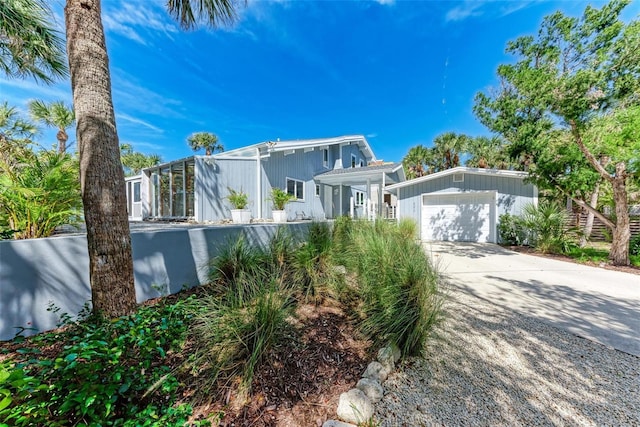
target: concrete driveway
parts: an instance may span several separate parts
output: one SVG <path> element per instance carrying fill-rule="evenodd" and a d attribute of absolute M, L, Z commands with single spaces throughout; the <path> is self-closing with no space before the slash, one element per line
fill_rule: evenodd
<path fill-rule="evenodd" d="M 517 253 L 491 244 L 438 242 L 424 243 L 425 249 L 439 269 L 445 276 L 453 292 L 460 291 L 513 310 L 526 316 L 538 318 L 577 335 L 640 357 L 640 275 L 618 272 L 561 261 Z"/>

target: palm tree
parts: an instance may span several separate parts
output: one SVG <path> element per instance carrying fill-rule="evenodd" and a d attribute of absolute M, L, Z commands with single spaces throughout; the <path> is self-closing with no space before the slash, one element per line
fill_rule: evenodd
<path fill-rule="evenodd" d="M 8 77 L 22 77 L 29 76 L 46 83 L 51 83 L 54 79 L 67 76 L 67 69 L 64 51 L 64 41 L 49 23 L 52 13 L 42 0 L 1 0 L 0 5 L 0 68 Z"/>
<path fill-rule="evenodd" d="M 483 136 L 469 139 L 467 150 L 470 157 L 466 160 L 466 165 L 470 167 L 501 169 L 510 169 L 512 166 L 508 159 L 504 142 L 500 137 L 496 136 L 490 138 Z"/>
<path fill-rule="evenodd" d="M 73 125 L 75 121 L 75 116 L 72 108 L 67 106 L 61 101 L 53 102 L 47 105 L 44 101 L 38 100 L 34 100 L 29 103 L 29 109 L 32 119 L 42 122 L 47 126 L 56 127 L 58 130 L 56 137 L 58 141 L 58 152 L 62 154 L 66 152 L 66 143 L 69 137 L 66 130 Z"/>
<path fill-rule="evenodd" d="M 30 122 L 21 118 L 15 107 L 10 107 L 6 101 L 0 107 L 0 166 L 0 174 L 8 168 L 11 169 L 26 152 L 30 152 L 27 147 L 32 142 L 31 139 L 38 129 Z"/>
<path fill-rule="evenodd" d="M 77 123 L 77 137 L 80 159 L 80 179 L 86 222 L 93 310 L 114 318 L 132 312 L 136 304 L 131 246 L 125 191 L 124 174 L 120 160 L 119 145 L 112 99 L 108 58 L 101 15 L 101 0 L 67 0 L 65 10 L 67 45 L 72 90 Z M 235 15 L 231 0 L 168 0 L 167 5 L 170 14 L 186 29 L 192 28 L 198 22 L 204 20 L 211 26 L 232 21 Z"/>
<path fill-rule="evenodd" d="M 467 148 L 469 137 L 465 135 L 452 132 L 447 132 L 437 136 L 434 140 L 433 152 L 434 154 L 434 172 L 440 171 L 457 167 L 461 165 L 460 156 L 464 154 Z"/>
<path fill-rule="evenodd" d="M 197 132 L 192 134 L 187 138 L 187 142 L 192 149 L 192 150 L 197 151 L 204 148 L 206 156 L 212 155 L 212 153 L 216 151 L 220 152 L 224 151 L 223 144 L 219 143 L 218 138 L 215 134 L 207 132 Z"/>
<path fill-rule="evenodd" d="M 431 150 L 422 145 L 418 145 L 411 148 L 403 159 L 402 161 L 407 177 L 411 179 L 427 175 L 430 171 L 430 166 L 432 158 Z"/>
<path fill-rule="evenodd" d="M 155 166 L 162 162 L 161 156 L 157 154 L 152 154 L 146 155 L 139 152 L 135 152 L 130 144 L 121 144 L 120 149 L 120 155 L 123 168 L 126 176 L 131 176 L 139 174 L 141 170 L 147 168 Z"/>

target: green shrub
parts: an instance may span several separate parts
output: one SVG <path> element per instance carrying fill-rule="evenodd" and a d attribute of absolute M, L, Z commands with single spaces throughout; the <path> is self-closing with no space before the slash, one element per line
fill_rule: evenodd
<path fill-rule="evenodd" d="M 0 235 L 4 238 L 24 239 L 50 236 L 59 225 L 77 225 L 82 217 L 82 205 L 78 175 L 78 162 L 68 154 L 62 154 L 52 151 L 42 151 L 38 153 L 27 151 L 17 158 L 14 165 L 10 165 L 0 160 Z"/>
<path fill-rule="evenodd" d="M 508 214 L 501 214 L 499 218 L 498 230 L 500 242 L 505 245 L 516 246 L 520 246 L 526 244 L 526 231 L 521 217 Z"/>
<path fill-rule="evenodd" d="M 442 295 L 438 289 L 438 274 L 421 247 L 415 240 L 406 238 L 397 225 L 378 220 L 375 224 L 364 222 L 354 222 L 348 235 L 351 250 L 340 255 L 348 266 L 356 272 L 360 296 L 362 300 L 360 326 L 365 335 L 379 345 L 390 341 L 396 343 L 405 355 L 418 354 L 423 348 L 432 327 L 438 319 L 442 302 Z"/>
<path fill-rule="evenodd" d="M 531 204 L 525 205 L 523 209 L 522 222 L 528 233 L 527 238 L 531 245 L 537 250 L 543 253 L 566 253 L 575 244 L 567 228 L 568 220 L 568 214 L 566 210 L 555 202 L 541 201 L 538 206 Z"/>
<path fill-rule="evenodd" d="M 292 302 L 290 291 L 281 287 L 276 279 L 268 282 L 255 283 L 254 287 L 257 291 L 250 300 L 246 300 L 243 304 L 229 304 L 227 300 L 211 295 L 198 301 L 194 311 L 193 334 L 197 348 L 189 363 L 190 368 L 201 392 L 215 394 L 221 385 L 229 386 L 236 378 L 240 379 L 240 389 L 245 392 L 249 391 L 255 369 L 271 346 L 280 340 L 288 326 L 286 319 L 291 314 Z"/>
<path fill-rule="evenodd" d="M 180 352 L 188 326 L 188 316 L 185 309 L 185 300 L 177 303 L 141 308 L 134 314 L 110 322 L 94 318 L 75 324 L 59 335 L 49 333 L 37 338 L 44 341 L 60 341 L 66 344 L 54 359 L 43 358 L 36 349 L 19 360 L 7 361 L 0 364 L 0 394 L 4 394 L 0 411 L 0 422 L 18 426 L 35 425 L 61 426 L 66 425 L 183 425 L 191 412 L 189 405 L 175 405 L 179 384 L 176 378 L 162 362 L 170 352 Z M 10 401 L 7 406 L 6 390 L 10 393 Z"/>
<path fill-rule="evenodd" d="M 629 249 L 630 255 L 635 256 L 636 256 L 640 255 L 640 234 L 638 234 L 630 239 L 629 245 Z"/>
<path fill-rule="evenodd" d="M 244 235 L 240 234 L 235 241 L 229 241 L 223 247 L 219 256 L 210 261 L 209 274 L 208 273 L 209 283 L 208 287 L 217 296 L 223 296 L 235 299 L 241 304 L 246 300 L 250 300 L 257 291 L 255 287 L 268 273 L 267 267 L 269 262 L 268 255 L 260 248 L 249 244 Z"/>

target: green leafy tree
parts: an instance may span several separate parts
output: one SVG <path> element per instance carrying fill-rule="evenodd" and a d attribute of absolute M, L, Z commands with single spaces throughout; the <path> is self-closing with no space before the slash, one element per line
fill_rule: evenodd
<path fill-rule="evenodd" d="M 430 149 L 425 147 L 422 145 L 418 145 L 411 148 L 403 159 L 402 161 L 406 176 L 411 179 L 427 175 L 430 171 L 430 165 L 432 162 L 432 153 Z"/>
<path fill-rule="evenodd" d="M 224 151 L 223 145 L 219 142 L 218 138 L 215 134 L 208 132 L 197 132 L 192 134 L 187 138 L 187 142 L 192 149 L 192 150 L 197 151 L 205 148 L 205 153 L 207 156 L 211 155 L 216 151 L 220 152 Z"/>
<path fill-rule="evenodd" d="M 64 40 L 50 24 L 52 15 L 50 10 L 42 0 L 1 0 L 0 5 L 0 68 L 8 77 L 31 77 L 46 83 L 51 83 L 55 78 L 66 77 L 67 69 L 64 51 Z"/>
<path fill-rule="evenodd" d="M 640 143 L 637 137 L 640 96 L 640 22 L 636 20 L 626 24 L 619 19 L 620 13 L 629 2 L 615 0 L 598 9 L 588 6 L 581 18 L 569 17 L 557 12 L 545 18 L 536 36 L 523 36 L 509 43 L 506 50 L 517 57 L 516 63 L 500 65 L 497 72 L 501 88 L 493 93 L 476 95 L 475 112 L 484 125 L 509 140 L 512 155 L 526 161 L 533 179 L 542 187 L 550 188 L 572 198 L 578 205 L 590 211 L 612 230 L 613 241 L 610 256 L 613 264 L 629 265 L 628 243 L 630 238 L 627 184 L 638 172 L 636 167 Z M 611 219 L 587 202 L 600 180 L 611 187 L 616 214 Z"/>
<path fill-rule="evenodd" d="M 67 50 L 77 127 L 77 137 L 80 160 L 80 179 L 87 231 L 88 250 L 90 263 L 89 267 L 93 307 L 95 311 L 114 317 L 130 313 L 136 304 L 131 246 L 126 201 L 124 175 L 120 157 L 119 144 L 113 107 L 108 57 L 101 14 L 101 0 L 66 0 L 65 12 Z M 185 30 L 192 28 L 202 20 L 211 26 L 232 21 L 235 15 L 233 4 L 230 0 L 168 0 L 166 8 Z"/>
<path fill-rule="evenodd" d="M 32 119 L 43 123 L 46 125 L 59 129 L 56 136 L 58 143 L 58 149 L 59 153 L 65 153 L 67 146 L 66 144 L 69 137 L 67 131 L 75 122 L 75 116 L 72 108 L 65 105 L 62 101 L 58 101 L 47 104 L 43 101 L 39 100 L 34 100 L 29 103 L 29 109 Z"/>
<path fill-rule="evenodd" d="M 143 169 L 155 166 L 162 162 L 161 156 L 157 154 L 152 154 L 146 155 L 139 152 L 135 152 L 130 144 L 121 144 L 120 149 L 120 155 L 125 174 L 127 176 L 131 176 L 139 174 Z"/>

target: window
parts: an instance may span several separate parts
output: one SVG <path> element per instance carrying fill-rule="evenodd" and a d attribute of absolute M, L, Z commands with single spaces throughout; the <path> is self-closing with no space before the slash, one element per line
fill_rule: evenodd
<path fill-rule="evenodd" d="M 133 202 L 136 203 L 141 201 L 140 186 L 140 182 L 134 182 L 133 185 Z"/>
<path fill-rule="evenodd" d="M 457 182 L 456 183 L 460 182 L 464 182 L 464 174 L 462 173 L 457 173 L 453 175 L 453 182 Z"/>
<path fill-rule="evenodd" d="M 364 167 L 365 165 L 364 160 L 360 160 L 359 165 L 359 167 Z"/>
<path fill-rule="evenodd" d="M 356 167 L 356 163 L 357 159 L 355 155 L 353 153 L 351 156 L 351 168 L 355 168 Z"/>
<path fill-rule="evenodd" d="M 320 186 L 319 184 L 315 184 L 315 195 L 316 197 L 320 197 Z"/>
<path fill-rule="evenodd" d="M 295 196 L 299 200 L 304 200 L 304 182 L 295 179 L 287 178 L 286 182 L 287 184 L 287 193 Z"/>
<path fill-rule="evenodd" d="M 328 168 L 329 168 L 329 151 L 326 147 L 325 149 L 322 149 L 323 163 L 323 167 Z"/>
<path fill-rule="evenodd" d="M 355 205 L 358 206 L 363 206 L 364 204 L 364 192 L 360 191 L 356 191 L 355 194 Z"/>

